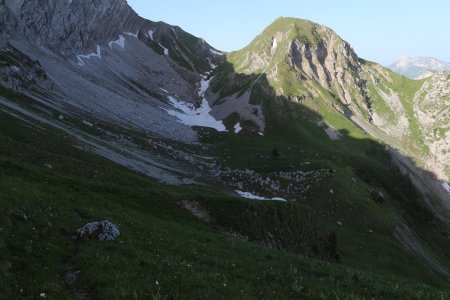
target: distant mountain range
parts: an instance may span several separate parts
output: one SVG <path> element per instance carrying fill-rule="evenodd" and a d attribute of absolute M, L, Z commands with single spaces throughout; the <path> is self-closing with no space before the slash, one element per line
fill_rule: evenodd
<path fill-rule="evenodd" d="M 445 72 L 450 73 L 450 63 L 442 61 L 438 59 L 431 57 L 414 57 L 402 56 L 393 64 L 388 68 L 393 71 L 403 75 L 412 79 L 422 79 L 427 78 L 431 76 L 435 73 L 444 71 Z"/>

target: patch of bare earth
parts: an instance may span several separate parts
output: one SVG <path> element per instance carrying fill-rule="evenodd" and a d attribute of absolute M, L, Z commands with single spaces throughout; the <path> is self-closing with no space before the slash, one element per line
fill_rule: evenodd
<path fill-rule="evenodd" d="M 226 234 L 236 239 L 248 241 L 248 237 L 241 233 L 224 227 L 218 224 L 214 220 L 211 216 L 208 210 L 202 207 L 199 203 L 195 201 L 190 201 L 184 200 L 179 203 L 181 207 L 185 208 L 188 211 L 195 217 L 212 228 L 218 231 Z"/>

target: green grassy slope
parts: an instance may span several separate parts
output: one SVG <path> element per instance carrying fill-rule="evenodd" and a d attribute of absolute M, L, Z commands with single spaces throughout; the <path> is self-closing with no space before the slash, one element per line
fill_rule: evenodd
<path fill-rule="evenodd" d="M 401 145 L 403 149 L 410 153 L 418 156 L 429 155 L 429 150 L 424 142 L 424 138 L 421 130 L 421 126 L 414 110 L 414 97 L 423 84 L 425 80 L 412 80 L 391 71 L 375 63 L 364 61 L 363 63 L 370 71 L 371 76 L 373 76 L 377 85 L 383 92 L 388 93 L 393 92 L 397 94 L 401 107 L 406 114 L 409 125 L 406 132 L 404 132 L 400 141 L 395 141 L 395 138 L 388 136 L 384 137 L 387 143 Z M 399 117 L 385 101 L 375 88 L 374 83 L 370 78 L 369 74 L 366 74 L 368 82 L 368 87 L 370 91 L 372 104 L 375 112 L 382 116 L 387 123 L 395 127 Z"/>
<path fill-rule="evenodd" d="M 398 240 L 398 228 L 406 224 L 416 232 L 426 252 L 448 269 L 449 265 L 450 246 L 445 227 L 431 215 L 424 201 L 409 180 L 405 178 L 393 164 L 387 151 L 389 145 L 405 149 L 415 158 L 424 157 L 429 154 L 420 130 L 420 126 L 413 112 L 413 98 L 424 82 L 410 80 L 389 71 L 376 64 L 361 60 L 361 82 L 366 82 L 368 94 L 352 95 L 361 100 L 345 106 L 334 90 L 328 90 L 288 63 L 292 55 L 287 46 L 294 39 L 304 44 L 316 44 L 320 36 L 314 37 L 314 22 L 281 17 L 260 34 L 244 49 L 230 53 L 227 57 L 228 62 L 217 69 L 212 88 L 222 96 L 229 95 L 251 88 L 251 103 L 263 105 L 265 118 L 265 137 L 244 133 L 237 136 L 224 136 L 205 140 L 214 146 L 214 155 L 221 157 L 221 163 L 232 168 L 257 170 L 263 177 L 270 177 L 274 172 L 299 170 L 307 172 L 323 168 L 333 170 L 332 175 L 318 182 L 310 182 L 311 188 L 297 201 L 319 213 L 328 228 L 336 230 L 342 261 L 353 266 L 411 277 L 430 282 L 443 282 L 425 269 L 419 258 L 406 251 Z M 388 124 L 387 129 L 398 130 L 399 136 L 383 132 L 369 121 L 373 111 L 381 115 Z M 370 136 L 353 123 L 348 116 L 355 115 L 377 134 Z M 340 138 L 333 142 L 323 130 L 329 126 L 341 134 Z M 285 34 L 275 51 L 272 44 L 275 36 Z M 397 112 L 403 112 L 407 125 L 403 131 Z M 277 158 L 270 156 L 273 148 L 282 154 Z M 234 123 L 240 119 L 235 115 L 226 122 Z M 244 132 L 249 133 L 253 128 L 244 126 Z M 381 144 L 374 139 L 381 140 L 386 144 Z M 358 90 L 347 87 L 350 92 Z M 342 228 L 335 225 L 342 222 Z M 348 59 L 342 56 L 338 60 Z"/>
<path fill-rule="evenodd" d="M 440 254 L 444 265 L 449 267 L 445 260 L 446 254 L 441 253 L 449 250 L 445 234 L 436 234 L 433 219 L 426 209 L 409 181 L 391 166 L 389 157 L 382 146 L 376 143 L 354 126 L 351 133 L 342 130 L 343 136 L 337 141 L 330 140 L 323 130 L 306 118 L 287 125 L 283 122 L 271 124 L 272 132 L 263 137 L 243 133 L 236 136 L 226 135 L 213 138 L 209 137 L 204 140 L 214 146 L 213 154 L 219 156 L 222 164 L 233 168 L 244 169 L 248 168 L 266 176 L 274 172 L 300 170 L 306 173 L 320 169 L 332 170 L 331 175 L 321 180 L 311 182 L 312 188 L 297 200 L 298 204 L 305 205 L 319 214 L 321 220 L 327 228 L 336 232 L 339 251 L 342 263 L 378 272 L 389 273 L 434 283 L 440 285 L 445 283 L 429 270 L 411 253 L 400 244 L 394 234 L 397 226 L 405 222 L 427 235 L 433 234 L 434 238 L 440 240 L 440 246 L 429 251 L 435 255 Z M 281 157 L 273 157 L 271 153 L 276 147 Z M 380 202 L 377 196 L 380 191 L 387 197 Z M 338 226 L 336 222 L 342 222 L 343 226 Z"/>
<path fill-rule="evenodd" d="M 94 299 L 175 299 L 198 298 L 202 299 L 305 298 L 325 299 L 348 298 L 360 299 L 385 298 L 436 299 L 449 297 L 448 293 L 415 282 L 353 269 L 342 264 L 332 264 L 305 257 L 293 252 L 270 249 L 260 243 L 237 240 L 216 229 L 209 227 L 192 216 L 177 203 L 182 200 L 196 201 L 209 210 L 212 216 L 239 215 L 247 204 L 255 213 L 259 226 L 253 227 L 240 226 L 238 222 L 217 220 L 224 226 L 239 230 L 257 238 L 257 232 L 265 228 L 267 216 L 272 210 L 281 216 L 290 214 L 290 207 L 276 203 L 259 203 L 229 198 L 222 193 L 210 188 L 181 188 L 166 186 L 113 164 L 106 160 L 77 149 L 51 129 L 38 130 L 1 113 L 0 120 L 0 228 L 0 299 L 40 298 L 42 292 L 50 299 L 68 299 L 84 295 Z M 72 238 L 76 229 L 89 221 L 108 219 L 120 225 L 121 235 L 116 242 L 102 243 L 93 240 L 77 241 Z M 338 233 L 338 246 L 342 248 L 343 262 L 347 261 L 345 242 L 345 234 Z M 438 286 L 443 284 L 429 276 L 428 280 Z M 284 145 L 280 144 L 281 158 L 285 157 Z M 252 142 L 253 137 L 238 142 Z M 380 218 L 387 214 L 380 208 Z M 372 202 L 363 205 L 373 206 Z"/>
<path fill-rule="evenodd" d="M 281 97 L 288 101 L 278 101 L 274 110 L 280 117 L 280 112 L 290 115 L 294 114 L 293 107 L 299 103 L 320 114 L 326 123 L 337 129 L 348 129 L 348 122 L 341 117 L 343 113 L 355 116 L 355 120 L 376 138 L 398 149 L 410 156 L 422 167 L 426 166 L 426 161 L 435 159 L 435 153 L 430 150 L 434 142 L 444 138 L 447 128 L 445 116 L 445 97 L 433 104 L 427 103 L 421 105 L 434 105 L 436 111 L 420 119 L 414 109 L 416 95 L 427 80 L 412 80 L 397 74 L 377 64 L 357 58 L 351 47 L 331 30 L 325 27 L 306 20 L 290 18 L 278 18 L 243 49 L 227 54 L 227 63 L 219 67 L 212 83 L 215 92 L 220 92 L 221 98 L 252 87 L 259 86 L 264 97 L 272 98 Z M 261 104 L 261 97 L 254 88 L 251 99 L 251 104 Z M 323 80 L 313 79 L 323 67 L 327 68 Z M 429 129 L 427 123 L 438 117 L 444 120 Z M 445 156 L 438 154 L 440 162 L 446 168 Z M 446 153 L 445 143 L 441 142 L 440 152 Z M 300 58 L 297 48 L 304 49 Z M 343 94 L 348 94 L 345 100 Z M 431 110 L 424 107 L 424 111 Z"/>

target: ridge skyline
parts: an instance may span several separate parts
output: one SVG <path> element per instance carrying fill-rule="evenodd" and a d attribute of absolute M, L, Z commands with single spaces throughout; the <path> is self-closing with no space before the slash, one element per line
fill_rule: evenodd
<path fill-rule="evenodd" d="M 161 21 L 178 26 L 195 35 L 204 39 L 215 48 L 229 52 L 241 49 L 250 43 L 250 41 L 276 19 L 281 16 L 310 20 L 316 23 L 324 25 L 334 30 L 337 34 L 350 43 L 360 57 L 377 62 L 384 66 L 390 66 L 402 56 L 417 57 L 432 57 L 444 61 L 450 61 L 450 55 L 444 50 L 450 48 L 450 41 L 440 38 L 445 34 L 444 30 L 450 26 L 450 20 L 440 16 L 450 9 L 450 3 L 442 3 L 442 1 L 433 1 L 425 3 L 419 1 L 392 3 L 383 1 L 358 7 L 356 2 L 351 0 L 338 4 L 326 0 L 326 9 L 314 3 L 300 3 L 290 0 L 282 0 L 274 7 L 270 1 L 259 2 L 256 8 L 253 0 L 240 5 L 238 10 L 234 5 L 220 6 L 221 14 L 216 14 L 217 9 L 207 5 L 206 1 L 201 0 L 191 4 L 176 0 L 153 4 L 149 6 L 144 0 L 129 0 L 128 4 L 141 16 L 152 21 Z M 426 23 L 413 21 L 431 13 L 435 15 L 434 19 Z M 335 18 L 328 17 L 330 10 L 335 12 Z M 174 10 L 169 8 L 176 7 L 181 9 Z M 232 13 L 234 18 L 228 18 Z"/>

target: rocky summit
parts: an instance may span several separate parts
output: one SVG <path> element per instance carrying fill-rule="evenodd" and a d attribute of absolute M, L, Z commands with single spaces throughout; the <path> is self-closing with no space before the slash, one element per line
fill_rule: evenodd
<path fill-rule="evenodd" d="M 225 53 L 176 26 L 143 19 L 123 0 L 48 0 L 42 1 L 0 0 L 0 255 L 0 299 L 256 299 L 448 299 L 450 283 L 450 203 L 450 77 L 446 63 L 424 58 L 403 58 L 389 69 L 359 57 L 350 44 L 328 27 L 307 20 L 279 17 L 241 50 Z"/>

